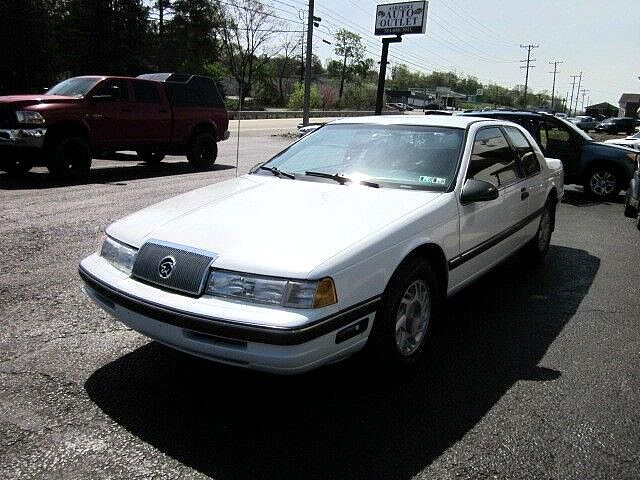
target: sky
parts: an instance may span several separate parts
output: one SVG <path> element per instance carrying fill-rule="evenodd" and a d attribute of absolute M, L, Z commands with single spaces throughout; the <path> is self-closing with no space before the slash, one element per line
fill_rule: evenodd
<path fill-rule="evenodd" d="M 535 92 L 552 89 L 553 67 L 548 62 L 559 61 L 556 83 L 556 97 L 563 98 L 571 89 L 571 75 L 583 74 L 581 89 L 585 88 L 585 105 L 607 101 L 616 105 L 622 92 L 640 94 L 640 0 L 430 0 L 426 34 L 404 35 L 402 43 L 390 45 L 390 65 L 405 63 L 411 70 L 432 71 L 453 71 L 458 74 L 476 76 L 482 83 L 495 83 L 509 87 L 524 84 L 525 72 L 520 61 L 526 58 L 526 50 L 519 45 L 534 44 L 539 45 L 532 53 L 534 69 L 530 70 L 529 85 Z M 381 46 L 380 38 L 373 35 L 376 5 L 380 3 L 394 3 L 387 0 L 315 0 L 315 15 L 322 19 L 314 34 L 314 53 L 324 60 L 336 57 L 332 47 L 321 40 L 334 41 L 333 35 L 340 28 L 347 28 L 363 36 L 368 56 L 379 62 Z M 306 9 L 307 0 L 268 0 L 277 15 L 299 21 L 299 9 Z"/>

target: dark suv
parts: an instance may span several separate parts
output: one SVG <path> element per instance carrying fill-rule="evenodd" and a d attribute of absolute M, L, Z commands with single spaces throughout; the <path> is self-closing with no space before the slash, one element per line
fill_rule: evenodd
<path fill-rule="evenodd" d="M 635 131 L 636 122 L 634 118 L 628 117 L 612 117 L 606 119 L 599 123 L 595 126 L 595 130 L 599 132 L 603 132 L 615 134 L 622 132 L 632 135 Z"/>
<path fill-rule="evenodd" d="M 584 132 L 571 123 L 552 115 L 529 112 L 507 111 L 468 112 L 461 115 L 495 118 L 512 121 L 525 127 L 537 141 L 546 157 L 557 158 L 562 161 L 565 175 L 565 183 L 583 185 L 586 194 L 602 199 L 608 199 L 614 197 L 622 190 L 627 188 L 634 172 L 637 153 L 632 150 L 596 142 Z"/>

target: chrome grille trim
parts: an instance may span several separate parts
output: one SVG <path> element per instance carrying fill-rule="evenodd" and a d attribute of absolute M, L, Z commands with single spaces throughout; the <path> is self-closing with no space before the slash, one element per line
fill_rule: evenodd
<path fill-rule="evenodd" d="M 201 295 L 207 281 L 211 265 L 218 255 L 211 252 L 169 242 L 152 239 L 144 243 L 137 254 L 132 273 L 132 277 L 165 288 L 196 296 Z M 171 273 L 167 278 L 160 277 L 159 264 L 167 257 L 175 258 L 175 264 Z"/>

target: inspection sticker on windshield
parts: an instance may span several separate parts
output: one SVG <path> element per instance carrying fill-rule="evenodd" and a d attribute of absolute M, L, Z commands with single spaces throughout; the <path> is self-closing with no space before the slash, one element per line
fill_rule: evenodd
<path fill-rule="evenodd" d="M 430 176 L 420 176 L 419 178 L 419 182 L 424 183 L 428 183 L 438 185 L 445 185 L 446 181 L 446 178 Z"/>

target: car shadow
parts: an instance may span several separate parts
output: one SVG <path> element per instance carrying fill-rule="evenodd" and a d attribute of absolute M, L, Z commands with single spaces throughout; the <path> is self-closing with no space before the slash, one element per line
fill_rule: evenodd
<path fill-rule="evenodd" d="M 142 161 L 136 164 L 126 164 L 103 167 L 92 168 L 87 179 L 79 180 L 69 180 L 57 179 L 43 169 L 39 171 L 31 171 L 18 178 L 14 178 L 3 172 L 0 172 L 0 189 L 11 190 L 55 188 L 87 184 L 124 184 L 128 181 L 177 175 L 202 173 L 203 171 L 197 171 L 185 160 L 184 162 L 162 162 L 156 165 L 148 165 Z M 215 163 L 208 171 L 216 171 L 234 169 L 234 165 L 219 164 Z M 109 159 L 136 161 L 134 156 L 119 154 L 115 157 Z"/>
<path fill-rule="evenodd" d="M 570 189 L 565 189 L 563 195 L 562 202 L 577 207 L 586 207 L 604 204 L 624 204 L 625 200 L 625 194 L 618 194 L 615 198 L 608 200 L 599 200 L 591 198 L 585 194 L 581 188 L 576 190 Z"/>
<path fill-rule="evenodd" d="M 367 368 L 360 357 L 295 377 L 280 377 L 225 367 L 180 353 L 152 342 L 98 369 L 84 382 L 88 395 L 109 417 L 140 439 L 197 471 L 223 480 L 253 478 L 275 479 L 316 478 L 408 478 L 418 473 L 474 427 L 516 381 L 553 381 L 562 373 L 539 364 L 548 348 L 571 318 L 591 286 L 601 261 L 583 250 L 552 245 L 544 267 L 526 270 L 517 258 L 511 259 L 447 302 L 448 309 L 435 331 L 424 366 L 408 377 L 393 378 Z"/>

